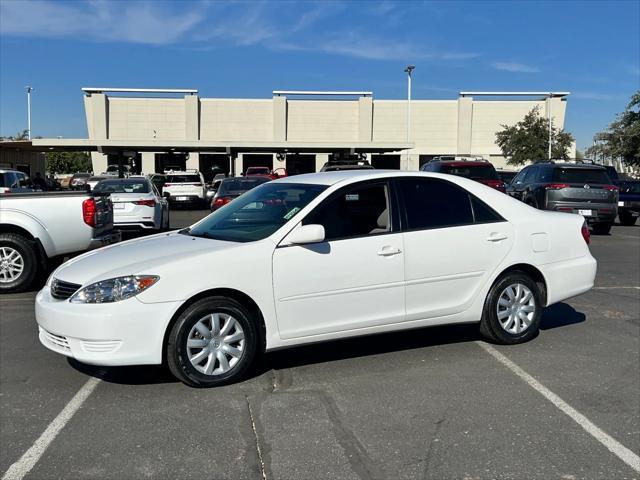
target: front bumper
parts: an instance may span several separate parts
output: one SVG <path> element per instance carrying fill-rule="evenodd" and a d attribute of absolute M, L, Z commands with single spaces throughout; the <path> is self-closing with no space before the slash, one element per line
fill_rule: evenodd
<path fill-rule="evenodd" d="M 111 244 L 120 242 L 122 238 L 121 232 L 115 230 L 108 233 L 92 238 L 88 248 L 89 250 L 98 248 L 106 246 Z"/>
<path fill-rule="evenodd" d="M 142 303 L 135 297 L 123 301 L 106 304 L 73 304 L 66 300 L 56 300 L 51 296 L 49 287 L 45 286 L 37 295 L 35 305 L 36 320 L 39 327 L 39 339 L 46 348 L 88 364 L 108 366 L 155 364 L 161 364 L 164 335 L 171 318 L 179 306 L 181 302 L 168 302 L 149 304 Z"/>

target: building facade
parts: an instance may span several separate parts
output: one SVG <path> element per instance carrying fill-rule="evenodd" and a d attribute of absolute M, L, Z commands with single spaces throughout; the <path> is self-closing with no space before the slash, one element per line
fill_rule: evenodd
<path fill-rule="evenodd" d="M 421 164 L 438 155 L 481 155 L 493 162 L 497 168 L 506 168 L 506 162 L 495 142 L 495 134 L 505 125 L 515 124 L 536 106 L 541 116 L 552 117 L 554 126 L 563 128 L 566 108 L 566 93 L 550 94 L 530 92 L 463 93 L 455 100 L 392 100 L 374 99 L 371 92 L 292 92 L 275 91 L 271 99 L 240 99 L 200 98 L 195 90 L 83 89 L 88 135 L 87 146 L 91 147 L 94 172 L 100 173 L 124 155 L 137 172 L 151 173 L 170 168 L 192 168 L 207 173 L 217 168 L 239 174 L 249 166 L 265 165 L 274 168 L 286 168 L 293 173 L 317 171 L 333 155 L 343 152 L 366 154 L 369 161 L 377 168 L 417 170 Z M 60 145 L 74 141 L 61 139 Z"/>

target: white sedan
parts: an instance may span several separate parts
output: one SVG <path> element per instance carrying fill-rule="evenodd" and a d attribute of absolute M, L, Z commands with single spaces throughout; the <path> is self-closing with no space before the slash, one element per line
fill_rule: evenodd
<path fill-rule="evenodd" d="M 35 298 L 40 340 L 47 348 L 89 364 L 106 365 L 161 364 L 165 358 L 172 373 L 189 386 L 214 386 L 240 379 L 259 352 L 313 342 L 436 325 L 477 322 L 483 335 L 493 342 L 512 344 L 526 341 L 537 335 L 544 307 L 590 290 L 594 282 L 597 265 L 588 248 L 589 234 L 582 216 L 537 210 L 475 181 L 447 175 L 417 172 L 343 171 L 295 176 L 265 183 L 226 205 L 189 228 L 117 244 L 74 258 L 58 268 Z"/>
<path fill-rule="evenodd" d="M 114 228 L 121 230 L 135 230 L 142 231 L 149 230 L 162 231 L 169 228 L 169 204 L 167 198 L 161 195 L 153 183 L 145 177 L 129 177 L 127 178 L 114 178 L 100 180 L 93 188 L 93 192 L 97 194 L 109 194 L 113 207 L 113 218 Z"/>

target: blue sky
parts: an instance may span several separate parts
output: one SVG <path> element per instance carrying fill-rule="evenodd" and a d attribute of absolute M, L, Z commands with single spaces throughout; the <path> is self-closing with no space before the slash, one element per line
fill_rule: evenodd
<path fill-rule="evenodd" d="M 407 63 L 415 64 L 413 97 L 419 99 L 455 99 L 460 90 L 538 90 L 570 91 L 565 128 L 576 136 L 579 149 L 589 145 L 593 134 L 607 125 L 625 106 L 632 93 L 640 87 L 640 1 L 525 2 L 519 1 L 480 2 L 432 1 L 180 1 L 49 1 L 0 0 L 0 135 L 10 135 L 26 127 L 25 85 L 34 85 L 32 134 L 47 137 L 87 137 L 81 91 L 81 86 L 116 87 L 197 88 L 202 97 L 244 97 L 269 98 L 273 89 L 372 90 L 376 99 L 406 98 L 406 77 L 402 70 Z"/>

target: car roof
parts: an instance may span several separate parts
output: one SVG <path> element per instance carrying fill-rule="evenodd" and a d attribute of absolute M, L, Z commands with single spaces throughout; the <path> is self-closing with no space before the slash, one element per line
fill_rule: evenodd
<path fill-rule="evenodd" d="M 343 182 L 348 182 L 364 180 L 370 180 L 403 177 L 427 177 L 445 179 L 458 183 L 467 179 L 446 174 L 432 172 L 416 171 L 384 170 L 380 169 L 360 169 L 356 170 L 344 170 L 313 173 L 290 176 L 273 180 L 273 182 L 286 183 L 298 183 L 324 185 L 328 186 Z M 469 182 L 477 183 L 470 180 Z"/>

